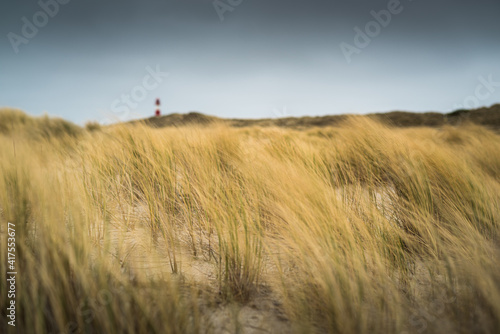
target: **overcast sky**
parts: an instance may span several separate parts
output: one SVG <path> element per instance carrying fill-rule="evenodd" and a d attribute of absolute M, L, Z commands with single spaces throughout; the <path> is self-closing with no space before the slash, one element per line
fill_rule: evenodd
<path fill-rule="evenodd" d="M 197 111 L 223 117 L 252 118 L 374 112 L 396 110 L 448 112 L 463 105 L 470 107 L 500 103 L 500 0 L 393 0 L 389 1 L 321 0 L 135 0 L 40 0 L 2 0 L 0 12 L 0 106 L 17 107 L 37 116 L 45 112 L 82 124 L 89 120 L 105 121 L 152 116 L 156 97 L 162 100 L 162 113 Z"/>

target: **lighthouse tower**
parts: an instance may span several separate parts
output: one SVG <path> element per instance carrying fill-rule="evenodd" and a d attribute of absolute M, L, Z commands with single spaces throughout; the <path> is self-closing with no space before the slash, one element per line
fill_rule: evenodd
<path fill-rule="evenodd" d="M 155 102 L 157 108 L 155 114 L 156 118 L 157 117 L 161 116 L 160 105 L 160 100 L 158 97 L 156 100 L 156 104 Z"/>

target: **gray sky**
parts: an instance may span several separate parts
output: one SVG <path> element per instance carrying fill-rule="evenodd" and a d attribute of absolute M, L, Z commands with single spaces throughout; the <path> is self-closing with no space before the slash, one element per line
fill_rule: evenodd
<path fill-rule="evenodd" d="M 427 111 L 448 111 L 459 108 L 489 105 L 500 102 L 500 1 L 496 0 L 393 0 L 389 1 L 265 0 L 120 0 L 44 0 L 38 1 L 2 0 L 0 15 L 0 106 L 16 107 L 36 115 L 47 112 L 82 124 L 88 120 L 108 121 L 151 116 L 155 111 L 154 101 L 158 96 L 162 101 L 162 113 L 197 111 L 223 117 L 251 118 L 356 113 L 396 110 Z"/>

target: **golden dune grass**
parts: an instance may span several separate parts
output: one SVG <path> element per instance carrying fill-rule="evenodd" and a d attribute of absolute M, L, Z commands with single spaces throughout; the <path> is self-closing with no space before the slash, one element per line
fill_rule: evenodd
<path fill-rule="evenodd" d="M 363 117 L 351 117 L 338 127 L 299 131 L 274 128 L 235 129 L 219 125 L 153 129 L 140 125 L 117 126 L 73 135 L 59 133 L 35 139 L 18 131 L 0 134 L 0 269 L 6 273 L 6 222 L 16 223 L 17 245 L 17 332 L 8 327 L 3 312 L 0 322 L 3 333 L 144 333 L 269 332 L 388 333 L 495 332 L 500 326 L 500 136 L 474 124 L 437 129 L 423 128 L 394 129 Z M 0 293 L 5 297 L 6 281 L 0 281 Z M 0 300 L 1 309 L 5 311 L 7 299 Z"/>

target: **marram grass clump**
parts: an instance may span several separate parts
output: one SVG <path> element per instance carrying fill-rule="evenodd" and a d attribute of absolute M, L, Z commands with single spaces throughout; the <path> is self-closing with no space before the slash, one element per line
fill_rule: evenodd
<path fill-rule="evenodd" d="M 39 117 L 32 117 L 19 110 L 13 109 L 0 109 L 0 133 L 8 135 L 19 135 L 35 139 L 48 139 L 56 137 L 76 137 L 82 133 L 82 129 L 76 125 L 60 118 L 53 118 L 46 115 Z"/>

